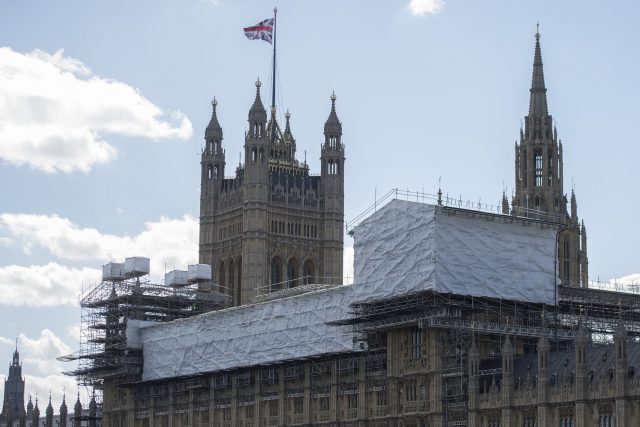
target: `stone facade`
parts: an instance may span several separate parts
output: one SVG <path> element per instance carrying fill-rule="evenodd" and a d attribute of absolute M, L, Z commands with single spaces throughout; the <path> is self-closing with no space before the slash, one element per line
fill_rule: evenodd
<path fill-rule="evenodd" d="M 640 322 L 640 297 L 587 289 L 586 229 L 578 222 L 575 192 L 571 195 L 570 212 L 562 187 L 562 147 L 547 109 L 539 37 L 537 33 L 529 114 L 516 149 L 516 189 L 511 205 L 503 194 L 503 213 L 566 225 L 558 240 L 559 277 L 558 305 L 528 304 L 521 302 L 428 293 L 372 303 L 370 308 L 354 306 L 356 332 L 367 342 L 367 348 L 360 351 L 203 374 L 197 376 L 120 385 L 118 381 L 104 380 L 104 426 L 198 426 L 253 427 L 263 426 L 400 427 L 468 426 L 473 427 L 584 427 L 637 425 L 640 414 L 640 350 L 637 339 Z M 335 97 L 325 131 L 320 178 L 309 175 L 307 165 L 295 162 L 295 144 L 287 118 L 286 130 L 273 139 L 272 131 L 277 128 L 274 111 L 268 124 L 257 86 L 256 101 L 248 114 L 250 127 L 245 143 L 245 165 L 238 167 L 235 179 L 224 179 L 224 154 L 215 105 L 202 158 L 201 261 L 213 265 L 220 285 L 232 289 L 236 304 L 248 302 L 267 282 L 269 290 L 278 289 L 284 270 L 287 278 L 341 276 L 344 148 L 340 141 L 341 131 L 335 112 Z M 284 269 L 292 259 L 302 266 L 308 258 L 313 261 L 314 272 Z"/>
<path fill-rule="evenodd" d="M 344 176 L 345 154 L 342 138 L 342 127 L 335 110 L 335 94 L 331 98 L 331 111 L 324 127 L 324 140 L 321 151 L 321 175 L 310 174 L 309 165 L 296 159 L 296 141 L 291 131 L 290 112 L 286 113 L 286 124 L 284 130 L 278 125 L 274 106 L 269 121 L 260 96 L 260 80 L 256 84 L 256 96 L 248 116 L 249 129 L 245 136 L 244 152 L 245 164 L 237 167 L 233 178 L 225 178 L 226 164 L 225 151 L 222 144 L 223 133 L 217 117 L 217 101 L 213 101 L 213 113 L 205 134 L 205 147 L 202 153 L 201 167 L 200 240 L 200 262 L 211 265 L 215 280 L 220 291 L 232 295 L 234 305 L 251 303 L 257 295 L 310 283 L 341 284 L 343 271 Z"/>

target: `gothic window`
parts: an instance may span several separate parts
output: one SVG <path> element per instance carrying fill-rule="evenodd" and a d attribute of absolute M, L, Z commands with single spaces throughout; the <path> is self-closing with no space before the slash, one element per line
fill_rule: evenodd
<path fill-rule="evenodd" d="M 213 178 L 216 178 L 216 180 L 219 176 L 219 168 L 217 164 L 213 167 Z"/>
<path fill-rule="evenodd" d="M 540 197 L 536 195 L 534 201 L 534 205 L 537 207 L 541 206 L 540 205 Z"/>
<path fill-rule="evenodd" d="M 338 175 L 339 173 L 339 162 L 340 161 L 336 160 L 334 166 L 334 174 Z"/>
<path fill-rule="evenodd" d="M 563 243 L 563 251 L 564 259 L 563 263 L 564 271 L 564 278 L 567 282 L 569 279 L 569 241 L 567 237 L 565 237 Z"/>
<path fill-rule="evenodd" d="M 208 165 L 207 169 L 207 173 L 208 179 L 212 179 L 213 175 L 213 169 L 212 165 Z"/>
<path fill-rule="evenodd" d="M 251 156 L 251 160 L 254 162 L 256 162 L 257 158 L 257 151 L 256 147 L 252 147 Z"/>
<path fill-rule="evenodd" d="M 260 162 L 264 162 L 264 152 L 263 148 L 260 148 L 259 151 L 259 160 Z"/>
<path fill-rule="evenodd" d="M 523 161 L 524 169 L 524 174 L 523 178 L 524 187 L 526 188 L 528 185 L 528 169 L 527 152 L 525 147 L 524 154 L 524 163 Z"/>
<path fill-rule="evenodd" d="M 297 261 L 293 258 L 289 260 L 287 267 L 287 275 L 288 287 L 294 287 L 298 285 L 299 271 L 299 265 Z"/>
<path fill-rule="evenodd" d="M 422 330 L 416 327 L 411 330 L 411 346 L 410 351 L 411 359 L 416 360 L 422 358 Z"/>
<path fill-rule="evenodd" d="M 272 259 L 271 264 L 271 286 L 272 290 L 281 289 L 282 275 L 283 265 L 282 260 L 277 256 Z"/>
<path fill-rule="evenodd" d="M 329 175 L 333 174 L 334 164 L 332 160 L 329 160 L 328 163 L 328 173 Z"/>
<path fill-rule="evenodd" d="M 534 149 L 535 169 L 535 186 L 540 188 L 543 184 L 542 175 L 543 163 L 542 150 L 539 148 Z"/>
<path fill-rule="evenodd" d="M 218 275 L 218 279 L 219 291 L 222 293 L 226 293 L 225 290 L 225 269 L 224 262 L 221 262 L 219 266 Z"/>
<path fill-rule="evenodd" d="M 311 260 L 307 260 L 304 264 L 303 271 L 303 283 L 306 285 L 315 283 L 315 277 L 314 279 L 315 271 L 314 265 Z"/>
<path fill-rule="evenodd" d="M 548 152 L 548 163 L 547 161 L 548 167 L 548 186 L 550 187 L 552 186 L 553 178 L 553 153 L 552 149 L 549 149 Z"/>

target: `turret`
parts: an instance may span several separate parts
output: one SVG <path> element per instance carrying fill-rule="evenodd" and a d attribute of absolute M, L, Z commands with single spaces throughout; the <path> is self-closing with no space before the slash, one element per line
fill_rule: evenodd
<path fill-rule="evenodd" d="M 66 427 L 67 425 L 68 411 L 65 399 L 65 395 L 63 393 L 63 399 L 62 403 L 60 407 L 60 413 L 59 411 L 60 416 L 59 427 Z"/>
<path fill-rule="evenodd" d="M 80 395 L 78 391 L 77 399 L 76 402 L 74 406 L 74 426 L 81 426 L 80 421 L 82 414 L 82 405 L 80 401 Z"/>
<path fill-rule="evenodd" d="M 96 421 L 97 419 L 97 404 L 95 398 L 95 391 L 93 391 L 91 399 L 89 405 L 89 427 L 96 427 L 97 423 Z"/>
<path fill-rule="evenodd" d="M 506 214 L 505 215 L 509 214 L 509 204 L 505 191 L 503 191 L 501 203 L 501 206 L 502 214 Z"/>
<path fill-rule="evenodd" d="M 27 412 L 26 410 L 27 419 L 31 419 L 33 415 L 33 405 L 32 401 L 31 396 L 29 396 L 29 400 L 27 406 Z"/>
<path fill-rule="evenodd" d="M 334 92 L 330 98 L 332 103 L 330 113 L 324 125 L 324 135 L 325 139 L 321 149 L 321 192 L 324 199 L 325 221 L 322 233 L 327 249 L 324 256 L 324 265 L 322 270 L 327 283 L 333 283 L 342 284 L 343 265 L 342 260 L 344 213 L 344 176 L 345 154 L 344 145 L 342 141 L 342 125 L 336 113 L 336 96 Z"/>
<path fill-rule="evenodd" d="M 33 427 L 39 426 L 40 420 L 40 411 L 38 405 L 38 400 L 36 396 L 34 411 L 33 409 L 32 420 L 31 418 Z"/>
<path fill-rule="evenodd" d="M 576 198 L 575 191 L 576 190 L 572 189 L 571 194 L 571 219 L 572 223 L 576 224 L 578 219 L 577 216 L 577 202 Z"/>
<path fill-rule="evenodd" d="M 46 409 L 45 418 L 45 427 L 53 427 L 53 410 L 51 400 L 51 394 L 49 397 L 49 401 L 48 405 Z"/>

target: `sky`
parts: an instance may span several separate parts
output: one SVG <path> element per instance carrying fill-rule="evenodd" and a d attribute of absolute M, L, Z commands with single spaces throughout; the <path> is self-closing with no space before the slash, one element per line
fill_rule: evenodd
<path fill-rule="evenodd" d="M 133 255 L 150 256 L 153 277 L 197 261 L 200 153 L 214 95 L 223 132 L 228 176 L 238 162 L 258 76 L 270 88 L 271 45 L 246 39 L 241 30 L 271 16 L 273 5 L 258 0 L 157 0 L 94 2 L 24 0 L 0 3 L 0 368 L 0 376 L 6 374 L 17 337 L 29 393 L 44 401 L 51 391 L 56 412 L 64 392 L 75 397 L 75 381 L 59 373 L 74 367 L 57 362 L 54 357 L 77 351 L 80 320 L 78 295 L 99 280 L 101 264 Z M 622 1 L 405 0 L 377 2 L 329 0 L 323 2 L 280 0 L 278 6 L 277 106 L 280 119 L 288 108 L 300 160 L 306 157 L 312 171 L 318 171 L 323 125 L 330 111 L 330 94 L 335 91 L 346 151 L 345 178 L 345 220 L 353 219 L 383 193 L 395 188 L 435 194 L 439 185 L 447 196 L 497 205 L 503 190 L 510 195 L 514 184 L 514 145 L 528 106 L 536 26 L 539 21 L 549 105 L 564 147 L 564 192 L 576 191 L 579 215 L 588 230 L 590 279 L 640 282 L 637 160 L 640 156 L 640 137 L 635 126 L 640 113 L 637 96 L 640 91 L 640 2 Z M 345 238 L 345 254 L 352 256 L 352 240 Z"/>

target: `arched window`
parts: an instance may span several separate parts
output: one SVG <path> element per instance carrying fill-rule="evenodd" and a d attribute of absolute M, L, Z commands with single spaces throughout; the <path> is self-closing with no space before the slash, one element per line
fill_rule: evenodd
<path fill-rule="evenodd" d="M 208 165 L 207 170 L 207 175 L 208 179 L 212 179 L 213 175 L 213 169 L 212 165 Z"/>
<path fill-rule="evenodd" d="M 543 183 L 542 173 L 543 165 L 543 160 L 542 149 L 538 148 L 534 149 L 535 175 L 535 187 L 542 187 Z"/>
<path fill-rule="evenodd" d="M 339 175 L 339 160 L 336 160 L 334 166 L 334 174 Z"/>
<path fill-rule="evenodd" d="M 303 283 L 306 285 L 315 283 L 315 270 L 313 262 L 310 260 L 306 260 L 303 267 Z"/>
<path fill-rule="evenodd" d="M 535 196 L 534 203 L 536 207 L 539 207 L 540 205 L 540 198 L 539 196 Z"/>
<path fill-rule="evenodd" d="M 219 176 L 219 168 L 217 164 L 216 164 L 213 169 L 213 178 L 217 179 Z"/>
<path fill-rule="evenodd" d="M 225 284 L 225 267 L 224 262 L 221 262 L 219 266 L 218 273 L 218 280 L 219 292 L 224 293 L 226 293 Z"/>
<path fill-rule="evenodd" d="M 295 258 L 291 258 L 287 265 L 287 284 L 289 288 L 291 288 L 299 285 L 299 265 Z"/>
<path fill-rule="evenodd" d="M 282 261 L 280 257 L 277 256 L 272 259 L 271 264 L 271 291 L 275 290 L 282 289 L 282 277 L 283 265 Z"/>
<path fill-rule="evenodd" d="M 263 148 L 260 148 L 259 151 L 259 160 L 260 162 L 264 162 L 264 152 Z"/>
<path fill-rule="evenodd" d="M 257 158 L 257 151 L 256 147 L 252 147 L 251 152 L 251 160 L 254 162 L 256 162 Z"/>
<path fill-rule="evenodd" d="M 328 163 L 328 173 L 329 175 L 333 174 L 333 172 L 334 164 L 332 160 L 329 160 Z"/>
<path fill-rule="evenodd" d="M 234 297 L 235 289 L 235 268 L 234 261 L 230 260 L 228 264 L 228 278 L 227 282 L 228 292 L 232 297 Z M 235 300 L 234 303 L 238 303 Z"/>

